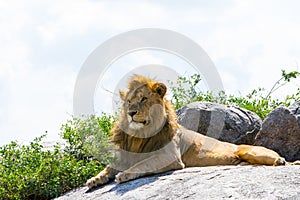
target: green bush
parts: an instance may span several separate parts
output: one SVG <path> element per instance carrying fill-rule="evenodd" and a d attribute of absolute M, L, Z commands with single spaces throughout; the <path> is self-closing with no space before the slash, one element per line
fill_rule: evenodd
<path fill-rule="evenodd" d="M 199 101 L 215 102 L 227 105 L 237 106 L 254 112 L 263 119 L 267 116 L 266 115 L 276 108 L 277 106 L 282 105 L 289 106 L 294 102 L 300 99 L 300 87 L 293 95 L 288 95 L 282 100 L 277 99 L 273 99 L 271 96 L 275 91 L 300 75 L 300 72 L 294 71 L 288 73 L 284 70 L 282 70 L 282 76 L 274 85 L 265 97 L 264 95 L 265 89 L 261 88 L 255 89 L 245 96 L 241 96 L 229 95 L 222 91 L 221 90 L 218 94 L 214 94 L 210 92 L 204 92 L 200 90 L 197 86 L 200 82 L 201 78 L 199 74 L 195 74 L 189 77 L 179 77 L 176 83 L 171 82 L 172 102 L 175 108 L 178 109 L 187 104 L 192 102 Z"/>
<path fill-rule="evenodd" d="M 59 196 L 61 194 L 75 187 L 82 185 L 88 177 L 92 176 L 101 168 L 101 164 L 95 160 L 93 161 L 83 160 L 79 160 L 61 151 L 59 145 L 55 146 L 53 151 L 49 150 L 45 151 L 40 143 L 43 136 L 36 139 L 28 145 L 21 145 L 15 142 L 13 142 L 0 148 L 0 157 L 1 161 L 0 166 L 0 199 L 48 199 Z"/>
<path fill-rule="evenodd" d="M 79 159 L 90 158 L 90 157 L 94 158 L 98 160 L 104 164 L 109 164 L 114 158 L 112 153 L 113 145 L 109 142 L 110 130 L 115 120 L 113 116 L 103 113 L 101 119 L 93 115 L 82 119 L 73 117 L 73 119 L 67 121 L 67 123 L 62 126 L 61 131 L 62 129 L 61 137 L 67 141 L 69 145 L 65 147 L 65 151 Z"/>
<path fill-rule="evenodd" d="M 45 150 L 42 141 L 45 135 L 37 138 L 28 145 L 22 145 L 15 142 L 0 147 L 0 199 L 50 199 L 58 196 L 72 189 L 83 185 L 87 180 L 98 173 L 103 169 L 104 165 L 103 161 L 107 161 L 109 157 L 109 152 L 102 153 L 101 155 L 91 157 L 90 150 L 86 145 L 82 144 L 81 138 L 88 133 L 90 135 L 98 135 L 98 139 L 102 141 L 107 141 L 113 120 L 112 116 L 104 115 L 99 118 L 92 116 L 84 120 L 76 119 L 70 120 L 62 126 L 62 137 L 67 140 L 67 145 L 63 147 L 58 144 L 54 145 L 53 150 Z M 108 147 L 104 142 L 103 146 Z"/>

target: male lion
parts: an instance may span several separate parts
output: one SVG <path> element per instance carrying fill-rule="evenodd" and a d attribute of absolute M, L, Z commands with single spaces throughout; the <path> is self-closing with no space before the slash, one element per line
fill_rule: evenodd
<path fill-rule="evenodd" d="M 121 99 L 124 101 L 121 114 L 117 123 L 113 126 L 111 140 L 116 146 L 119 151 L 117 162 L 107 167 L 96 176 L 87 181 L 87 186 L 90 188 L 106 183 L 111 179 L 115 178 L 118 183 L 125 182 L 143 176 L 188 167 L 192 167 L 222 165 L 242 165 L 247 164 L 270 165 L 284 165 L 288 163 L 274 151 L 260 146 L 242 145 L 237 145 L 220 141 L 186 129 L 181 126 L 177 123 L 177 117 L 173 108 L 165 96 L 167 88 L 164 84 L 142 76 L 134 75 L 129 82 L 127 92 L 120 92 Z"/>

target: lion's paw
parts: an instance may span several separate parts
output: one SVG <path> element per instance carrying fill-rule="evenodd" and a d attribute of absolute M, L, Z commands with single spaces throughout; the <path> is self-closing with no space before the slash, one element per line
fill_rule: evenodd
<path fill-rule="evenodd" d="M 121 172 L 116 175 L 116 180 L 118 183 L 122 183 L 127 181 L 131 179 L 129 179 L 129 174 L 128 174 L 124 172 Z"/>
<path fill-rule="evenodd" d="M 109 180 L 107 176 L 97 176 L 95 177 L 94 177 L 90 179 L 86 182 L 86 184 L 88 187 L 90 189 L 102 184 L 107 183 Z"/>
<path fill-rule="evenodd" d="M 287 162 L 286 161 L 283 157 L 280 157 L 276 159 L 274 163 L 275 166 L 284 165 L 286 165 Z"/>

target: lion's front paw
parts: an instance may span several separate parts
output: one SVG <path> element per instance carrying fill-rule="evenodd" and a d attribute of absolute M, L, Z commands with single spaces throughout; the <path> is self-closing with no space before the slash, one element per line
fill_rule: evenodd
<path fill-rule="evenodd" d="M 107 183 L 109 180 L 107 176 L 98 176 L 94 177 L 88 180 L 86 184 L 88 187 L 90 189 L 102 184 Z"/>
<path fill-rule="evenodd" d="M 131 177 L 131 174 L 123 172 L 121 172 L 116 175 L 116 180 L 118 183 L 122 183 L 130 180 L 134 178 L 135 177 Z"/>
<path fill-rule="evenodd" d="M 125 173 L 121 172 L 117 174 L 116 177 L 116 181 L 119 183 L 126 182 L 127 181 L 127 177 Z"/>

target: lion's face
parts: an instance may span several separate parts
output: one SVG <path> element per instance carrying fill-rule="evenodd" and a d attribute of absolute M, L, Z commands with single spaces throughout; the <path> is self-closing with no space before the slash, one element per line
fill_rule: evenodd
<path fill-rule="evenodd" d="M 137 137 L 143 138 L 150 137 L 159 132 L 164 125 L 166 120 L 166 113 L 164 103 L 164 98 L 166 91 L 166 87 L 163 83 L 153 82 L 149 82 L 133 80 L 133 81 L 129 83 L 129 90 L 126 92 L 120 92 L 120 95 L 123 101 L 122 126 L 121 128 L 128 134 Z"/>

